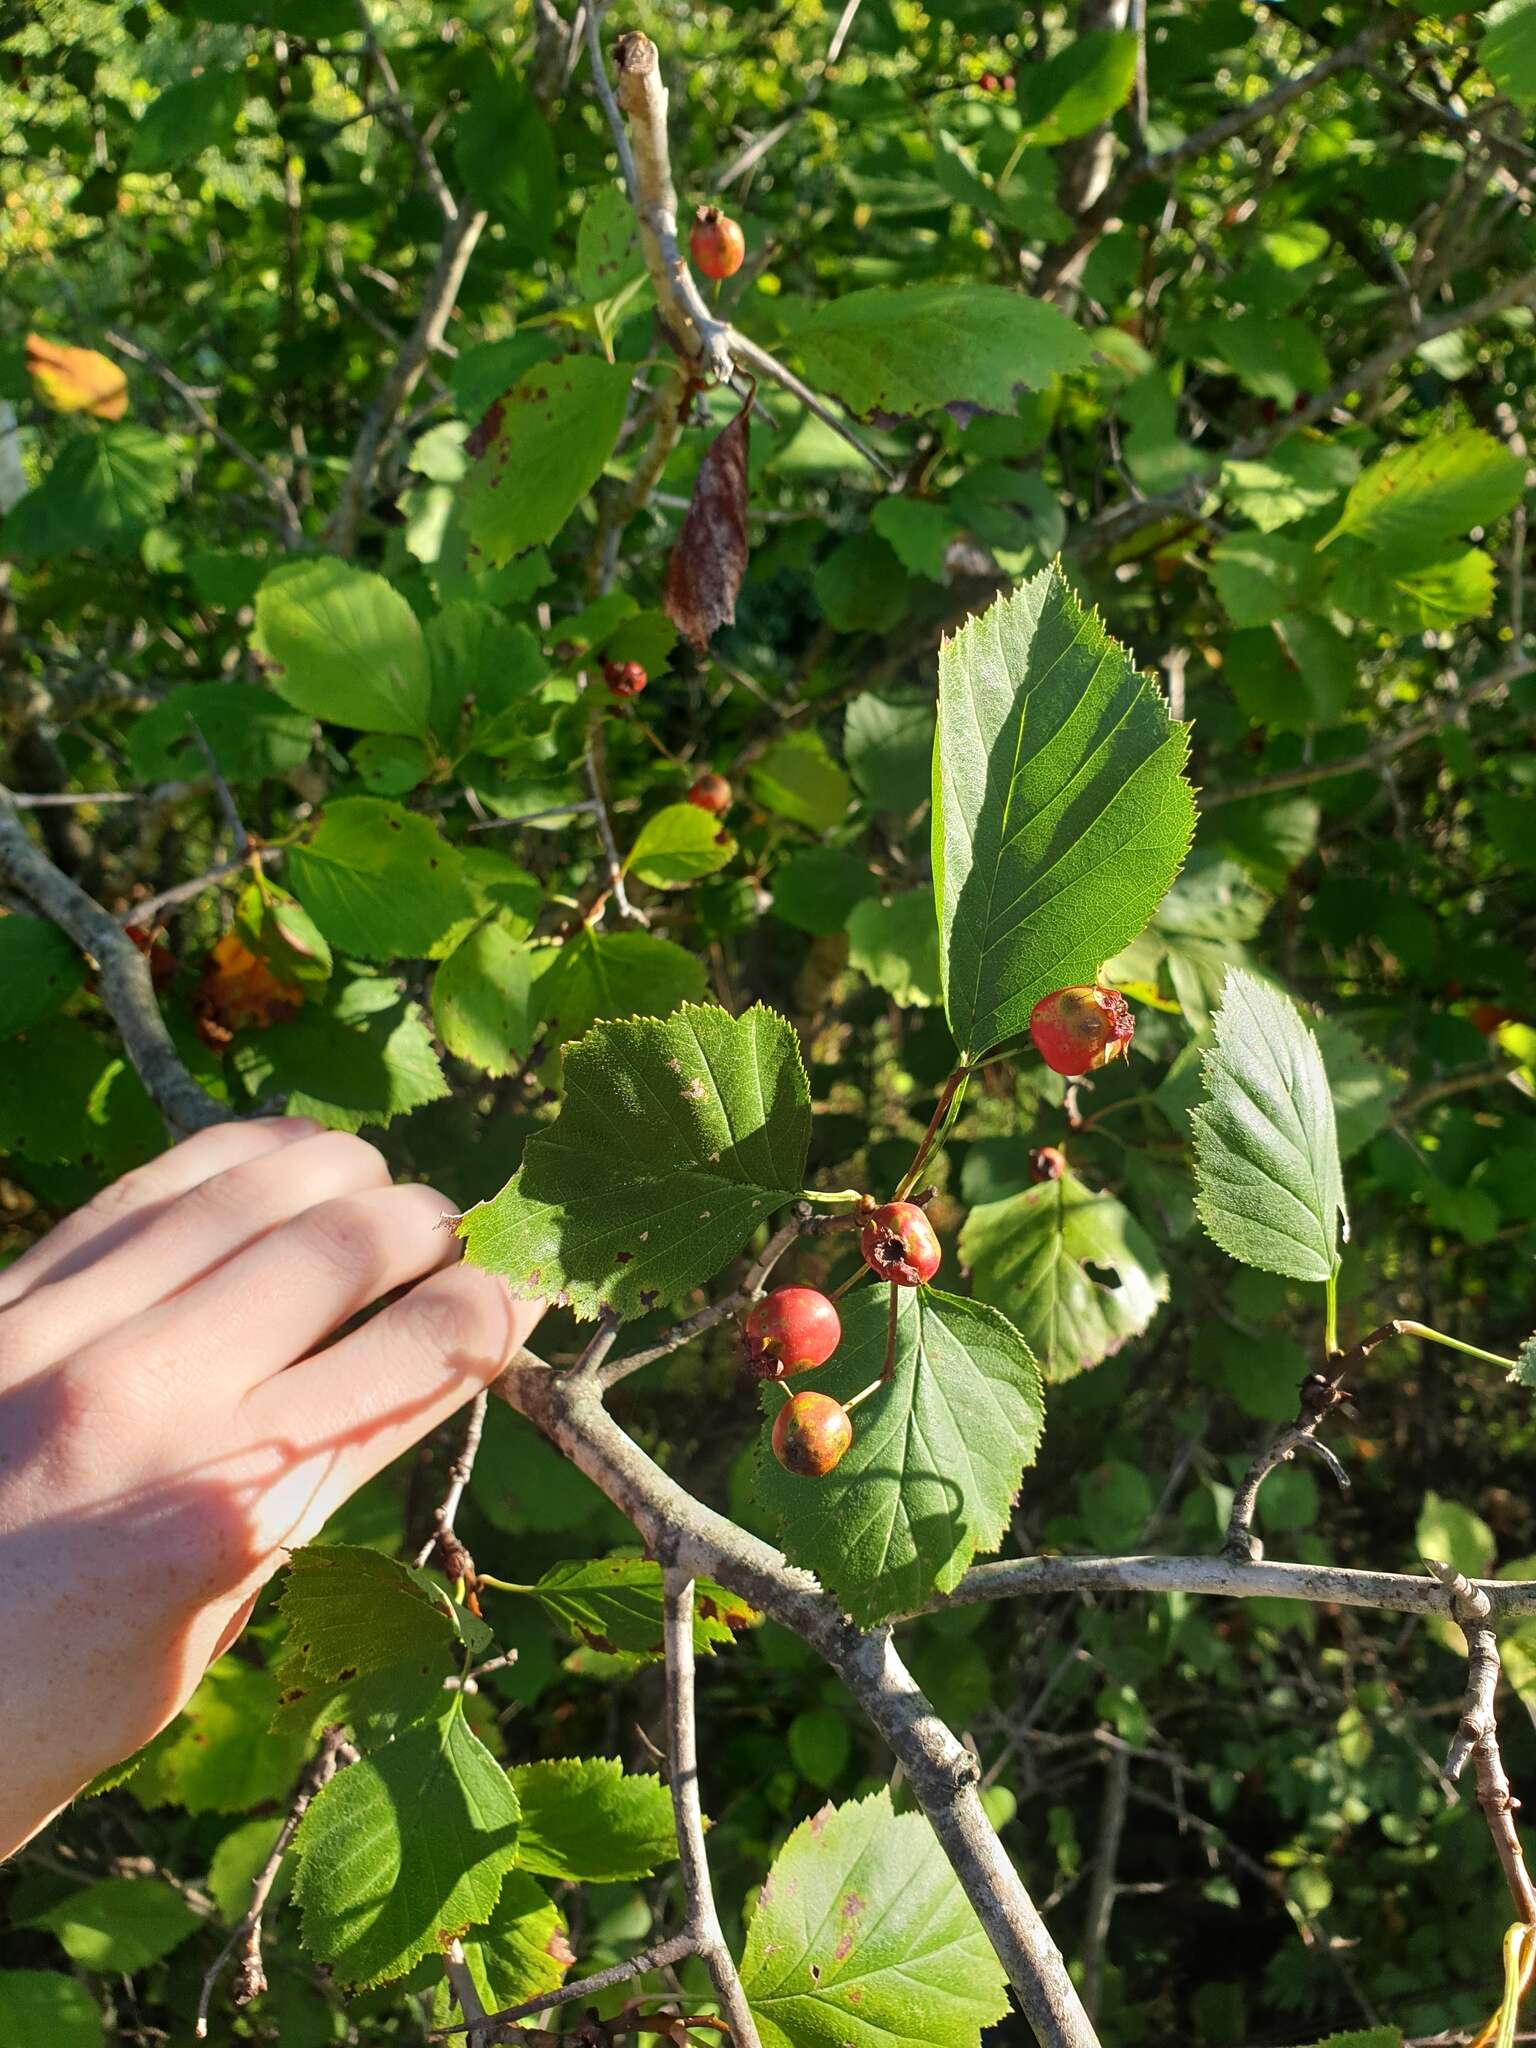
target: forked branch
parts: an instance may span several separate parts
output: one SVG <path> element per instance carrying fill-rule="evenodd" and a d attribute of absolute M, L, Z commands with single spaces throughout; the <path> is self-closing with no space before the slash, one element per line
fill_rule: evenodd
<path fill-rule="evenodd" d="M 1449 1595 L 1450 1612 L 1468 1641 L 1468 1675 L 1463 1711 L 1443 1772 L 1448 1783 L 1457 1780 L 1469 1759 L 1473 1763 L 1478 1800 L 1491 1834 L 1521 1925 L 1536 1926 L 1536 1897 L 1514 1819 L 1519 1805 L 1512 1792 L 1499 1747 L 1495 1704 L 1501 1664 L 1488 1595 L 1448 1565 L 1429 1561 L 1429 1568 Z"/>

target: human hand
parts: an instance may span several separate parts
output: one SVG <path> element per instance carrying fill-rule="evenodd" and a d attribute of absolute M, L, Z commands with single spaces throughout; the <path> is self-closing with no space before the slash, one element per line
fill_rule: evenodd
<path fill-rule="evenodd" d="M 452 1205 L 428 1187 L 390 1184 L 386 1163 L 370 1144 L 300 1119 L 227 1123 L 201 1133 L 112 1185 L 0 1275 L 0 1856 L 19 1846 L 95 1775 L 151 1738 L 184 1705 L 207 1666 L 239 1634 L 262 1583 L 358 1487 L 492 1380 L 538 1320 L 540 1305 L 513 1301 L 501 1281 L 458 1263 L 461 1245 L 444 1224 Z M 365 1325 L 326 1343 L 358 1311 L 408 1286 Z"/>

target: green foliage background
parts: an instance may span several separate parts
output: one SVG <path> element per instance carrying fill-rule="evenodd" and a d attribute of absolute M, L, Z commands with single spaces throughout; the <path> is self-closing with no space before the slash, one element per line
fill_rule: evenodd
<path fill-rule="evenodd" d="M 0 30 L 0 422 L 26 489 L 0 522 L 0 738 L 11 788 L 135 798 L 35 814 L 53 858 L 114 908 L 207 873 L 230 853 L 194 724 L 273 863 L 168 910 L 166 1012 L 193 1072 L 235 1108 L 288 1102 L 369 1137 L 466 1208 L 502 1188 L 565 1085 L 561 1047 L 599 1019 L 765 1001 L 794 1024 L 810 1077 L 808 1186 L 890 1188 L 907 1165 L 955 1059 L 934 932 L 929 762 L 940 664 L 962 663 L 966 620 L 1053 561 L 1192 727 L 1201 823 L 1181 879 L 1096 950 L 1138 1009 L 1135 1053 L 1074 1097 L 1026 1051 L 977 1075 L 935 1174 L 946 1281 L 1009 1314 L 1047 1378 L 1047 1431 L 1002 1550 L 1215 1550 L 1235 1483 L 1322 1354 L 1317 1288 L 1222 1258 L 1197 1227 L 1189 1122 L 1223 978 L 1237 965 L 1316 1008 L 1352 1219 L 1338 1283 L 1345 1336 L 1400 1314 L 1509 1354 L 1531 1329 L 1536 1238 L 1536 672 L 1525 673 L 1525 437 L 1532 433 L 1536 9 L 1408 7 L 1363 62 L 1186 158 L 1178 143 L 1352 43 L 1376 5 L 1147 0 L 1144 59 L 1091 8 L 865 0 L 837 66 L 819 70 L 838 11 L 815 3 L 623 9 L 661 47 L 682 208 L 719 196 L 746 228 L 748 263 L 720 300 L 736 323 L 858 414 L 900 489 L 775 384 L 759 386 L 749 449 L 751 558 L 733 622 L 700 654 L 665 615 L 663 573 L 704 451 L 736 402 L 704 392 L 600 595 L 592 571 L 645 433 L 615 437 L 667 366 L 583 57 L 550 56 L 527 5 L 381 5 L 376 29 L 442 178 L 487 218 L 440 349 L 384 439 L 346 562 L 325 546 L 360 434 L 432 283 L 444 218 L 342 0 L 116 6 L 46 0 Z M 1111 1742 L 1134 1750 L 1100 2023 L 1107 2042 L 1293 2043 L 1342 2027 L 1475 2028 L 1493 2008 L 1507 1899 L 1474 1803 L 1447 1805 L 1437 1779 L 1463 1677 L 1445 1629 L 1301 1603 L 1099 1596 L 958 1609 L 904 1631 L 915 1674 L 981 1758 L 990 1812 L 1070 1959 L 1081 1957 Z M 199 1980 L 271 1839 L 303 1745 L 270 1728 L 283 1631 L 274 1588 L 248 1635 L 135 1778 L 72 1811 L 0 1876 L 0 2048 L 187 2039 Z M 629 1575 L 561 1577 L 633 1541 L 628 1525 L 526 1426 L 495 1406 L 462 1529 L 478 1560 L 533 1592 L 490 1609 L 512 1663 L 489 1676 L 463 1721 L 501 1763 L 622 1758 L 634 1853 L 606 1864 L 550 1849 L 517 1901 L 547 1957 L 553 1898 L 583 1970 L 644 1943 L 674 1883 L 642 1780 L 660 1686 Z M 1276 1472 L 1258 1511 L 1268 1554 L 1412 1570 L 1421 1554 L 1516 1573 L 1536 1550 L 1527 1414 L 1488 1368 L 1400 1343 L 1370 1360 L 1335 1442 L 1354 1482 L 1343 1496 L 1312 1463 Z M 32 920 L 0 920 L 0 1240 L 12 1252 L 164 1139 L 72 950 Z M 701 1667 L 711 1857 L 733 1946 L 774 1855 L 827 1798 L 854 1835 L 889 1777 L 887 1755 L 808 1650 L 769 1623 Z M 688 1487 L 769 1536 L 795 1514 L 754 1482 L 758 1417 L 723 1329 L 623 1388 L 620 1418 Z M 322 1857 L 269 1932 L 270 1998 L 215 2022 L 231 2040 L 419 2040 L 436 1967 L 342 2000 L 298 1939 L 327 1909 Z M 23 369 L 27 331 L 121 359 L 132 406 L 116 424 L 50 411 Z M 414 1555 L 440 1488 L 441 1457 L 370 1486 L 327 1535 L 336 1544 Z M 214 946 L 231 928 L 304 1002 L 202 1041 Z M 1153 155 L 1045 316 L 1032 291 L 1071 248 L 1088 153 L 1106 136 L 1113 167 Z M 1536 1781 L 1536 1637 L 1506 1642 L 1505 1754 L 1517 1790 Z M 581 765 L 593 721 L 640 928 L 615 915 Z M 706 767 L 736 788 L 723 834 L 682 800 Z M 555 390 L 555 432 L 509 401 L 479 453 L 471 433 L 504 394 Z M 601 661 L 641 661 L 648 690 L 622 708 L 600 688 Z M 1024 2041 L 981 1993 L 956 2040 Z M 750 176 L 719 189 L 741 145 L 794 113 Z M 1065 1144 L 1070 1178 L 1037 1188 L 1028 1155 Z M 569 1360 L 584 1334 L 557 1311 L 540 1343 Z M 844 1271 L 822 1240 L 793 1277 Z M 1018 1034 L 1001 1008 L 971 1052 Z M 1105 857 L 1135 837 L 1104 815 Z"/>

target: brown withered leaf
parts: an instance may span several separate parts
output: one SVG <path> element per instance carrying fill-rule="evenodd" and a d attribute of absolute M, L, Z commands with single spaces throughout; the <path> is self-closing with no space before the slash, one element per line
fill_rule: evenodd
<path fill-rule="evenodd" d="M 44 402 L 57 412 L 81 412 L 112 422 L 122 418 L 128 407 L 127 379 L 120 366 L 104 355 L 94 351 L 53 343 L 29 333 L 25 342 L 25 364 Z"/>
<path fill-rule="evenodd" d="M 239 1030 L 266 1028 L 296 1014 L 303 1005 L 302 990 L 285 984 L 231 932 L 222 936 L 205 962 L 191 1005 L 200 1038 L 213 1050 L 222 1051 Z"/>
<path fill-rule="evenodd" d="M 686 638 L 702 652 L 719 626 L 733 622 L 735 601 L 747 567 L 747 482 L 749 417 L 753 400 L 749 397 L 736 417 L 718 435 L 706 453 L 698 473 L 689 508 L 669 559 L 663 594 L 664 609 Z"/>

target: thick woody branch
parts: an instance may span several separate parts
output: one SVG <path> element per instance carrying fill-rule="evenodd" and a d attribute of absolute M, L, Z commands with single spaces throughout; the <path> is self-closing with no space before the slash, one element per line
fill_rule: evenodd
<path fill-rule="evenodd" d="M 662 1567 L 716 1579 L 792 1630 L 827 1660 L 888 1742 L 1001 1960 L 1041 2048 L 1097 2048 L 1097 2037 L 1043 1921 L 1004 1851 L 980 1802 L 976 1762 L 938 1717 L 907 1671 L 886 1629 L 863 1632 L 847 1621 L 810 1575 L 790 1565 L 783 1556 L 688 1495 L 635 1445 L 604 1410 L 595 1374 L 556 1374 L 524 1352 L 493 1390 L 532 1421 L 629 1517 Z"/>
<path fill-rule="evenodd" d="M 1488 1594 L 1449 1566 L 1429 1560 L 1429 1568 L 1448 1595 L 1452 1616 L 1462 1630 L 1468 1645 L 1468 1675 L 1463 1711 L 1444 1769 L 1446 1781 L 1455 1782 L 1470 1759 L 1473 1763 L 1479 1803 L 1490 1831 L 1521 1925 L 1536 1926 L 1536 1899 L 1514 1818 L 1520 1804 L 1512 1794 L 1499 1746 L 1495 1707 L 1501 1665 Z"/>
<path fill-rule="evenodd" d="M 58 927 L 98 969 L 100 999 L 114 1020 L 130 1061 L 173 1136 L 178 1138 L 226 1119 L 229 1114 L 192 1077 L 175 1049 L 156 1000 L 147 959 L 114 919 L 50 861 L 30 839 L 6 791 L 0 790 L 0 883 L 15 890 Z"/>
<path fill-rule="evenodd" d="M 698 1774 L 693 1633 L 694 1592 L 692 1575 L 675 1565 L 664 1572 L 664 1643 L 668 1686 L 667 1699 L 669 1774 L 682 1878 L 688 1905 L 688 1932 L 709 1974 L 736 2048 L 761 2048 L 760 2038 L 718 1918 L 708 1865 Z"/>
<path fill-rule="evenodd" d="M 342 1726 L 332 1726 L 324 1732 L 319 1750 L 300 1776 L 281 1827 L 268 1856 L 252 1884 L 249 1905 L 205 1975 L 196 2011 L 195 2039 L 207 2039 L 209 2004 L 219 1977 L 237 1951 L 240 1956 L 233 1995 L 235 2006 L 244 2006 L 267 1991 L 267 1982 L 261 1952 L 262 1926 L 265 1908 L 283 1859 L 311 1802 L 338 1770 L 357 1760 L 358 1752 L 346 1739 Z"/>
<path fill-rule="evenodd" d="M 365 418 L 350 461 L 328 537 L 332 549 L 344 556 L 354 553 L 367 497 L 382 448 L 444 335 L 470 261 L 487 220 L 487 213 L 465 208 L 446 220 L 440 251 L 415 324 Z"/>
<path fill-rule="evenodd" d="M 150 371 L 176 396 L 199 429 L 211 437 L 255 477 L 277 512 L 284 545 L 291 549 L 303 546 L 304 537 L 300 516 L 285 479 L 278 476 L 222 426 L 191 387 L 153 351 L 117 329 L 107 329 L 104 337 L 110 347 Z"/>

